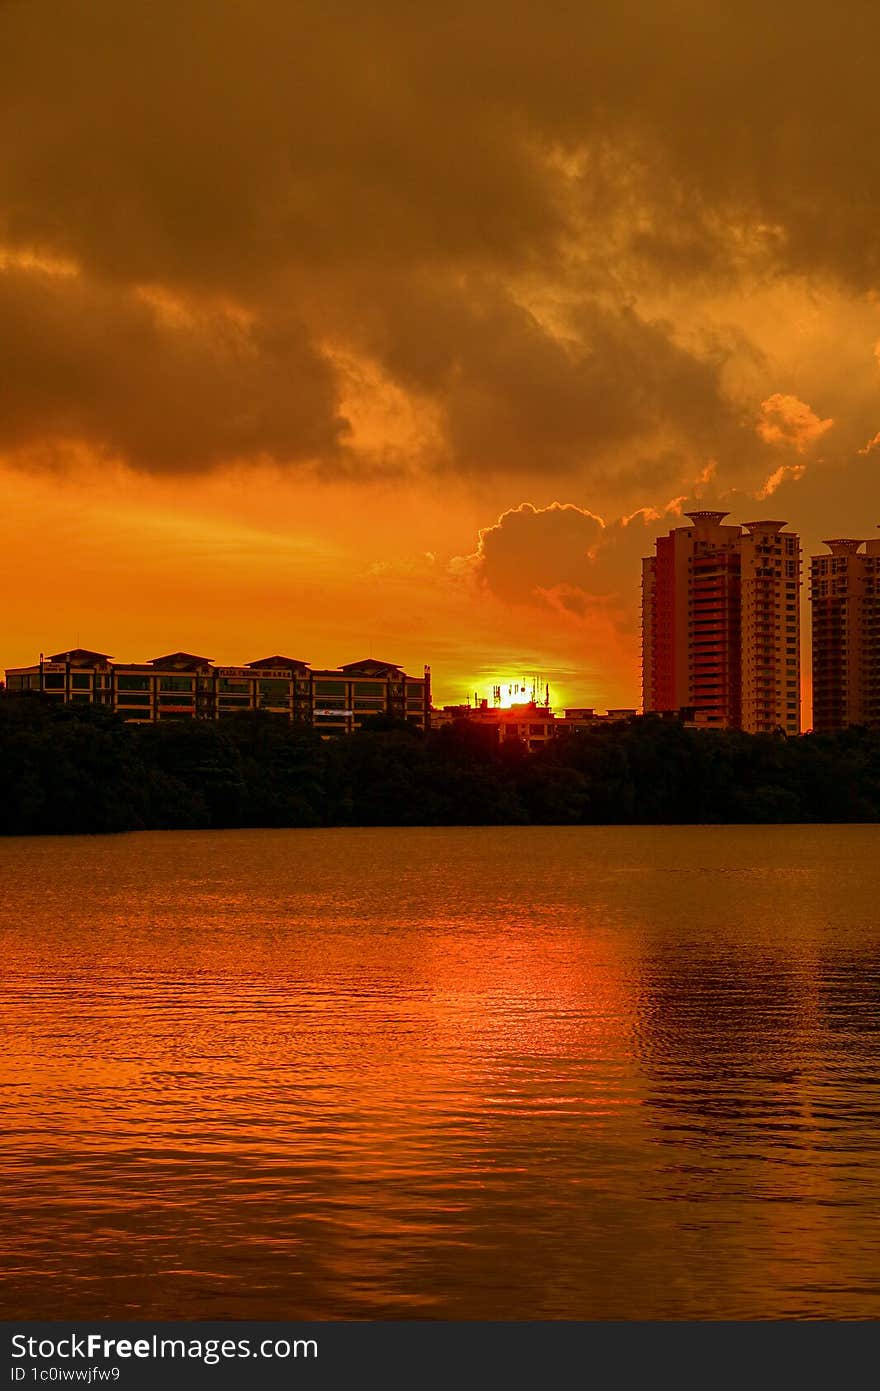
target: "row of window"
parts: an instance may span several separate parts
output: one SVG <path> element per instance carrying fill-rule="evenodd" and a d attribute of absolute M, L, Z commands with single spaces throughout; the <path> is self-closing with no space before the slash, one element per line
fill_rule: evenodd
<path fill-rule="evenodd" d="M 153 716 L 152 708 L 148 706 L 122 707 L 119 712 L 125 721 L 152 722 Z M 314 715 L 314 722 L 316 726 L 344 732 L 349 725 L 345 717 L 330 714 L 328 715 Z M 193 719 L 195 715 L 194 709 L 185 709 L 175 706 L 170 709 L 160 708 L 156 713 L 160 720 L 171 719 Z M 410 715 L 406 717 L 412 722 L 422 724 L 421 717 Z M 90 700 L 87 695 L 73 696 L 74 700 Z M 359 720 L 354 720 L 354 727 L 359 728 Z M 219 712 L 230 714 L 232 709 Z"/>
<path fill-rule="evenodd" d="M 325 708 L 343 714 L 351 709 L 357 714 L 380 714 L 388 707 L 382 698 L 357 699 L 351 704 L 340 698 L 325 700 Z M 118 689 L 115 698 L 116 705 L 123 708 L 135 706 L 149 708 L 154 699 L 148 683 L 133 689 L 127 687 Z M 159 706 L 194 706 L 195 696 L 191 689 L 162 687 L 156 698 Z M 287 710 L 290 704 L 287 691 L 265 690 L 261 681 L 258 699 L 259 707 L 275 706 Z M 219 694 L 217 703 L 221 709 L 238 709 L 251 707 L 251 696 L 249 692 L 245 694 Z M 39 690 L 39 676 L 13 676 L 9 678 L 9 690 Z M 409 716 L 420 715 L 423 709 L 423 697 L 419 696 L 406 699 L 406 711 Z M 88 691 L 75 691 L 70 694 L 71 701 L 88 702 L 92 697 Z M 51 692 L 63 693 L 63 687 L 59 688 L 53 684 L 46 687 Z"/>
<path fill-rule="evenodd" d="M 338 700 L 340 709 L 350 699 L 364 702 L 364 707 L 385 708 L 386 686 L 381 682 L 352 682 L 350 695 L 348 682 L 314 682 L 314 695 L 317 700 L 335 708 Z M 277 698 L 283 703 L 289 699 L 290 682 L 279 679 L 239 680 L 228 678 L 217 678 L 217 690 L 220 695 L 241 695 L 249 699 L 254 686 L 260 698 Z M 151 692 L 155 679 L 159 692 L 192 693 L 195 678 L 171 676 L 151 677 L 147 675 L 121 674 L 116 679 L 116 689 L 121 692 Z M 24 676 L 9 676 L 9 689 L 40 689 L 40 678 L 37 673 Z M 424 686 L 412 684 L 406 687 L 406 703 L 409 708 L 421 707 L 424 697 Z M 49 672 L 42 677 L 45 690 L 65 690 L 66 674 Z M 70 688 L 74 690 L 92 690 L 92 675 L 74 672 L 70 674 Z"/>

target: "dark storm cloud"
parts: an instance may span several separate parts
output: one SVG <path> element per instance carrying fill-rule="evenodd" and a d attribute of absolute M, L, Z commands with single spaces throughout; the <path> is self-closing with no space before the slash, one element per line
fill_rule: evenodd
<path fill-rule="evenodd" d="M 0 420 L 0 448 L 74 436 L 148 469 L 186 470 L 244 456 L 357 465 L 341 447 L 343 382 L 329 366 L 328 351 L 361 353 L 435 409 L 440 433 L 434 458 L 444 466 L 598 475 L 621 449 L 647 461 L 719 452 L 732 469 L 765 450 L 743 405 L 728 398 L 718 339 L 681 334 L 639 305 L 639 296 L 694 282 L 750 288 L 758 275 L 810 274 L 860 292 L 879 284 L 880 114 L 874 75 L 880 20 L 874 3 L 757 6 L 624 0 L 604 7 L 450 2 L 434 13 L 410 4 L 217 0 L 15 0 L 0 8 L 0 243 L 19 258 L 0 273 L 9 319 L 0 348 L 12 403 Z M 159 319 L 137 292 L 157 286 L 185 304 L 189 321 Z M 52 277 L 20 261 L 23 253 L 72 261 L 81 274 Z M 790 385 L 767 380 L 759 402 Z M 223 316 L 223 301 L 246 317 Z"/>
<path fill-rule="evenodd" d="M 414 391 L 432 396 L 442 408 L 450 459 L 463 472 L 491 468 L 520 472 L 544 470 L 566 474 L 588 466 L 608 448 L 630 444 L 659 429 L 676 428 L 693 445 L 714 448 L 721 430 L 738 432 L 742 426 L 720 388 L 725 353 L 707 344 L 702 356 L 677 345 L 671 324 L 640 317 L 628 304 L 610 308 L 596 300 L 569 303 L 567 333 L 551 332 L 499 282 L 474 277 L 465 285 L 434 280 L 385 281 L 384 296 L 364 313 L 355 331 L 362 350 L 380 361 L 392 378 Z"/>
<path fill-rule="evenodd" d="M 269 455 L 280 460 L 305 461 L 335 456 L 345 434 L 345 422 L 335 414 L 333 373 L 295 322 L 245 325 L 218 310 L 192 317 L 167 304 L 158 304 L 71 276 L 10 270 L 0 274 L 0 445 L 27 453 L 42 439 L 65 443 L 87 441 L 96 449 L 145 469 L 187 471 L 220 462 Z"/>

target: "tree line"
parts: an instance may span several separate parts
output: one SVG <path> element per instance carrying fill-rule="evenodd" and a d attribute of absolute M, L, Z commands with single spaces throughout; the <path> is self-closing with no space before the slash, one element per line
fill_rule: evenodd
<path fill-rule="evenodd" d="M 400 825 L 871 822 L 880 820 L 880 733 L 855 728 L 835 736 L 774 736 L 688 730 L 676 721 L 649 716 L 564 734 L 532 754 L 514 740 L 498 744 L 492 729 L 465 721 L 424 733 L 385 717 L 375 717 L 354 735 L 322 741 L 314 731 L 263 712 L 241 712 L 216 721 L 178 721 L 136 726 L 100 706 L 62 704 L 25 692 L 0 698 L 0 834 L 13 835 L 117 832 L 148 829 Z"/>

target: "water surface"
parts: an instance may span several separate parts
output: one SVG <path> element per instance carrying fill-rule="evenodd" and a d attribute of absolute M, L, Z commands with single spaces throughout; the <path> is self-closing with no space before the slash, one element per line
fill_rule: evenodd
<path fill-rule="evenodd" d="M 7 1317 L 526 1318 L 880 1317 L 880 828 L 840 827 L 532 828 L 204 832 L 0 841 L 0 1167 L 0 1307 Z"/>

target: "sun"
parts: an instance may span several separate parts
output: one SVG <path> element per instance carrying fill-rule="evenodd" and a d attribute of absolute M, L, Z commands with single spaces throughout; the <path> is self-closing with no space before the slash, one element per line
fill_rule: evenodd
<path fill-rule="evenodd" d="M 510 681 L 500 681 L 493 684 L 487 695 L 488 703 L 496 708 L 509 709 L 518 706 L 546 702 L 546 683 L 536 676 L 529 676 Z"/>

